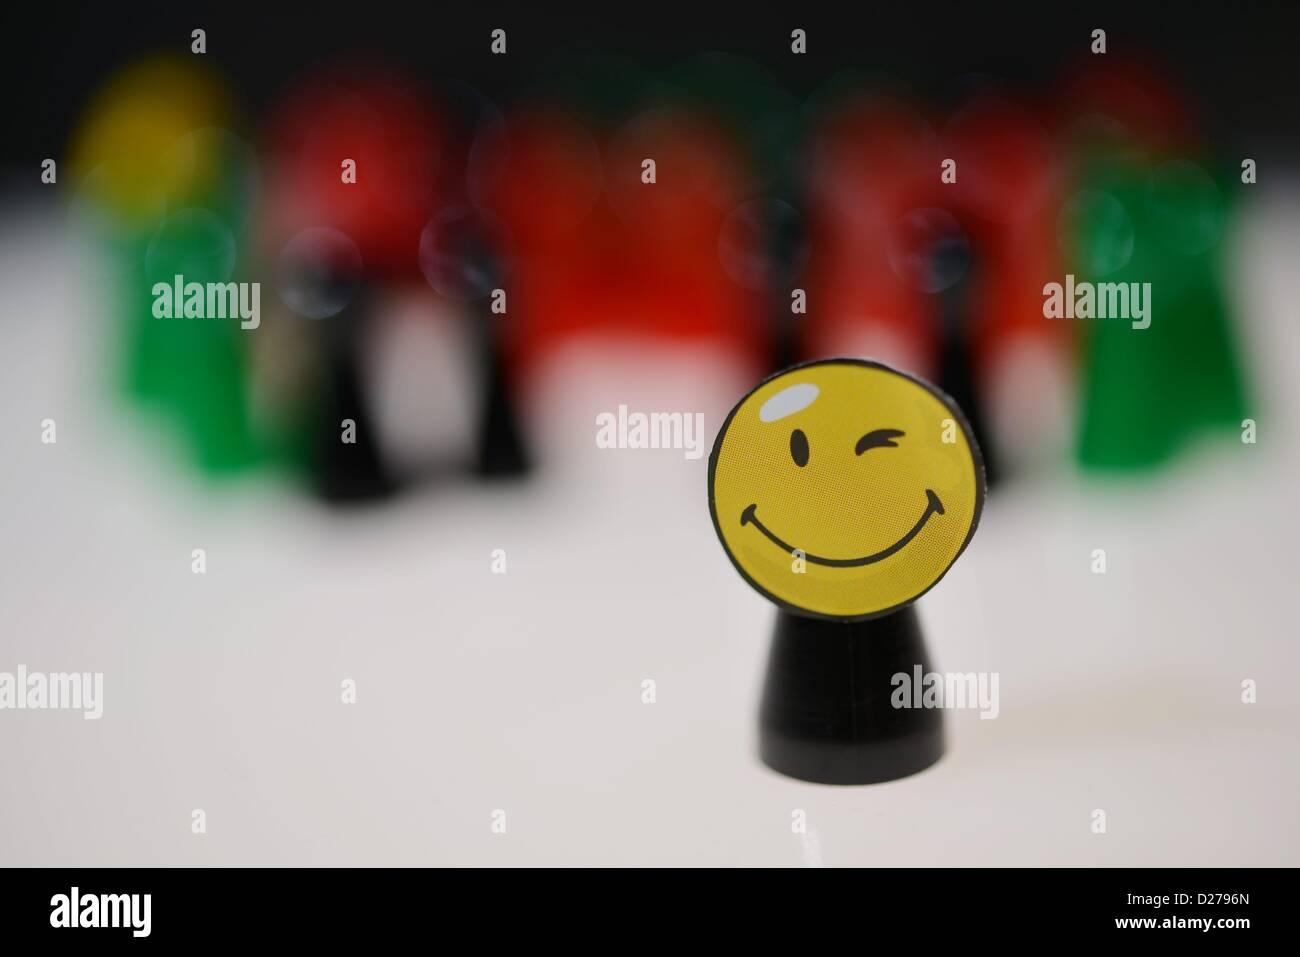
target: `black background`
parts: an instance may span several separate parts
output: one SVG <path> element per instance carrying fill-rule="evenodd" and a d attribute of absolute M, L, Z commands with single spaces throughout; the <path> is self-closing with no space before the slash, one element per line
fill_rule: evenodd
<path fill-rule="evenodd" d="M 1300 153 L 1300 79 L 1297 75 L 1300 5 L 1293 2 L 1011 5 L 910 2 L 904 3 L 668 4 L 650 1 L 595 4 L 392 3 L 363 1 L 305 6 L 141 3 L 77 5 L 10 2 L 4 16 L 7 136 L 3 138 L 3 162 L 25 166 L 33 157 L 60 156 L 76 118 L 100 82 L 136 56 L 166 50 L 188 54 L 192 28 L 206 29 L 209 62 L 231 84 L 245 113 L 256 119 L 300 74 L 344 55 L 362 54 L 409 71 L 418 80 L 450 76 L 473 84 L 503 106 L 534 93 L 540 76 L 590 52 L 625 54 L 652 70 L 704 51 L 723 50 L 754 58 L 801 98 L 838 73 L 853 71 L 907 86 L 937 107 L 955 101 L 979 74 L 1031 92 L 1049 93 L 1066 68 L 1089 53 L 1091 29 L 1106 28 L 1109 54 L 1146 56 L 1164 67 L 1197 106 L 1213 149 L 1231 156 L 1266 158 L 1291 161 Z M 508 31 L 508 55 L 491 56 L 489 31 L 500 26 Z M 790 31 L 797 26 L 808 31 L 808 54 L 790 54 Z"/>

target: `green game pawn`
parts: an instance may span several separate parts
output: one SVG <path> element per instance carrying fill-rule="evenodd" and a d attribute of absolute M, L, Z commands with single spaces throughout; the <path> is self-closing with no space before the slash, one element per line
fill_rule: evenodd
<path fill-rule="evenodd" d="M 225 90 L 213 74 L 185 59 L 164 57 L 139 62 L 112 78 L 92 101 L 71 140 L 72 167 L 82 185 L 77 198 L 79 227 L 93 226 L 92 239 L 109 261 L 117 285 L 107 297 L 113 303 L 120 339 L 123 384 L 128 397 L 159 411 L 169 427 L 178 430 L 194 461 L 213 474 L 240 468 L 259 460 L 249 423 L 246 389 L 248 331 L 241 329 L 239 319 L 186 316 L 182 304 L 170 302 L 160 309 L 158 288 L 168 288 L 176 276 L 203 285 L 246 278 L 247 266 L 241 249 L 247 211 L 253 208 L 257 165 L 248 146 L 224 130 L 232 113 Z"/>
<path fill-rule="evenodd" d="M 1217 183 L 1200 167 L 1184 159 L 1157 163 L 1127 161 L 1095 164 L 1083 180 L 1084 188 L 1066 204 L 1061 218 L 1074 281 L 1063 285 L 1064 309 L 1081 323 L 1084 346 L 1082 396 L 1077 455 L 1083 467 L 1110 470 L 1151 469 L 1170 459 L 1193 438 L 1208 431 L 1237 429 L 1246 413 L 1245 389 L 1231 315 L 1222 288 L 1224 241 L 1233 192 L 1228 180 Z"/>
<path fill-rule="evenodd" d="M 257 333 L 239 311 L 230 309 L 227 290 L 249 291 L 253 284 L 235 282 L 236 241 L 217 217 L 206 210 L 191 208 L 169 217 L 146 253 L 146 276 L 150 294 L 145 308 L 132 311 L 137 380 L 165 410 L 197 465 L 211 474 L 246 468 L 259 460 L 249 418 L 247 387 L 246 336 Z M 187 314 L 184 290 L 198 283 L 204 294 L 202 315 Z M 256 321 L 260 322 L 260 290 L 255 297 L 246 291 L 240 298 L 246 312 L 256 306 Z M 181 308 L 177 310 L 176 276 L 183 276 Z M 172 317 L 159 316 L 159 312 L 172 312 Z"/>

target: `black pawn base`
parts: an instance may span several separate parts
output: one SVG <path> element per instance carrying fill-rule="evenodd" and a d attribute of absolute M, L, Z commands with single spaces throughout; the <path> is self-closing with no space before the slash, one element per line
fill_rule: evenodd
<path fill-rule="evenodd" d="M 879 783 L 911 775 L 935 763 L 944 753 L 942 709 L 894 708 L 890 700 L 895 691 L 893 675 L 904 672 L 911 679 L 918 664 L 926 674 L 931 668 L 915 610 L 910 606 L 883 618 L 858 623 L 815 620 L 779 611 L 760 708 L 760 757 L 766 765 L 787 776 L 816 783 L 849 785 Z"/>

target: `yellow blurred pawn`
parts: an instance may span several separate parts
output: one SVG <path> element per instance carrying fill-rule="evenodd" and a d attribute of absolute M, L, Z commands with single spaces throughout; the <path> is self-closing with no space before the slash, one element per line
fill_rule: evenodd
<path fill-rule="evenodd" d="M 188 60 L 167 56 L 140 61 L 117 74 L 92 99 L 71 139 L 70 164 L 76 182 L 82 183 L 88 198 L 126 228 L 144 228 L 157 222 L 171 205 L 207 190 L 220 177 L 219 158 L 176 146 L 187 134 L 203 128 L 228 126 L 232 112 L 229 98 L 220 82 L 207 70 Z"/>

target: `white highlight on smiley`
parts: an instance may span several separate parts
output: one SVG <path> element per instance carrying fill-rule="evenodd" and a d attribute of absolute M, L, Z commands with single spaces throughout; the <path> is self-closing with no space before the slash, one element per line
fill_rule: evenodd
<path fill-rule="evenodd" d="M 767 423 L 773 422 L 800 411 L 811 405 L 819 395 L 819 386 L 809 383 L 799 383 L 785 388 L 764 402 L 759 411 L 760 421 Z"/>

